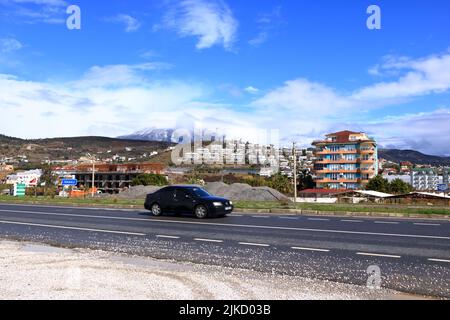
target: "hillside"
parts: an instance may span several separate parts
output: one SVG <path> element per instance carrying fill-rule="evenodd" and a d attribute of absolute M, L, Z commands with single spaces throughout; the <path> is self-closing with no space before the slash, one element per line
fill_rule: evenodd
<path fill-rule="evenodd" d="M 411 150 L 384 149 L 379 149 L 379 157 L 393 162 L 400 163 L 398 162 L 408 161 L 414 164 L 418 164 L 440 166 L 450 166 L 450 157 L 443 157 L 428 155 L 426 155 L 417 151 Z"/>
<path fill-rule="evenodd" d="M 173 144 L 172 143 L 148 141 L 130 140 L 102 137 L 82 137 L 60 138 L 28 140 L 0 135 L 0 159 L 4 157 L 15 157 L 25 155 L 30 162 L 40 162 L 47 159 L 54 160 L 60 160 L 77 159 L 89 153 L 103 159 L 110 157 L 116 154 L 130 158 L 143 156 L 144 152 L 148 154 L 154 151 L 162 152 Z M 127 148 L 132 151 L 126 151 Z"/>

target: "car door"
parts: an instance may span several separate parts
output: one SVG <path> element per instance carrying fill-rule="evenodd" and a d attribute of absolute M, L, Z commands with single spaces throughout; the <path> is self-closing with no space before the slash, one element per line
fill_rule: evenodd
<path fill-rule="evenodd" d="M 192 197 L 190 195 L 187 191 L 187 190 L 181 188 L 177 188 L 175 192 L 174 202 L 175 206 L 175 212 L 180 213 L 188 213 L 192 210 L 190 210 L 190 206 L 192 201 Z"/>
<path fill-rule="evenodd" d="M 167 188 L 163 190 L 161 196 L 161 205 L 164 212 L 173 212 L 175 207 L 174 198 L 175 194 L 175 189 L 173 188 Z"/>

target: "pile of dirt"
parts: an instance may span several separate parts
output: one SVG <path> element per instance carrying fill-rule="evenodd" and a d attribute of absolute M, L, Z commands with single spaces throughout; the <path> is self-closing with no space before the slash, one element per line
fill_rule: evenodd
<path fill-rule="evenodd" d="M 251 187 L 251 185 L 239 183 L 228 185 L 222 182 L 215 182 L 211 183 L 208 183 L 204 188 L 212 195 L 225 198 L 236 201 L 287 201 L 288 199 L 285 195 L 274 189 L 266 187 Z M 113 197 L 121 199 L 141 199 L 145 198 L 147 194 L 158 191 L 162 187 L 154 186 L 134 186 Z"/>
<path fill-rule="evenodd" d="M 285 195 L 274 189 L 267 187 L 251 187 L 250 185 L 238 183 L 230 185 L 220 182 L 215 182 L 211 183 L 208 183 L 205 188 L 208 192 L 214 195 L 236 201 L 285 201 L 290 200 Z"/>
<path fill-rule="evenodd" d="M 121 199 L 141 199 L 146 198 L 147 194 L 157 192 L 162 187 L 154 186 L 134 186 L 124 191 L 119 194 L 114 196 L 115 197 Z"/>

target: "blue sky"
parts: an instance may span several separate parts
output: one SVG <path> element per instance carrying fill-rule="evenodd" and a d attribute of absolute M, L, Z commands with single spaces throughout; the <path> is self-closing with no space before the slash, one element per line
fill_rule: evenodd
<path fill-rule="evenodd" d="M 83 135 L 119 136 L 149 127 L 166 128 L 192 126 L 219 129 L 229 135 L 251 139 L 262 129 L 277 130 L 284 144 L 294 140 L 304 146 L 328 132 L 346 129 L 365 131 L 376 137 L 381 146 L 416 149 L 431 154 L 450 155 L 450 2 L 446 0 L 409 0 L 384 1 L 344 0 L 335 1 L 265 0 L 158 0 L 67 1 L 63 0 L 0 0 L 0 111 L 2 115 L 1 133 L 26 138 Z M 381 8 L 381 30 L 369 30 L 366 25 L 368 6 L 374 4 Z M 81 30 L 68 30 L 66 9 L 70 5 L 78 5 L 81 10 Z"/>

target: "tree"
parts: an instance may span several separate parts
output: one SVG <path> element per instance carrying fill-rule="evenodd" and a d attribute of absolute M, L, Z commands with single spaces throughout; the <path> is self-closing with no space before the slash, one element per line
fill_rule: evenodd
<path fill-rule="evenodd" d="M 399 194 L 406 194 L 412 192 L 413 190 L 412 186 L 409 184 L 400 179 L 397 178 L 390 183 L 389 187 L 389 191 L 390 193 Z"/>
<path fill-rule="evenodd" d="M 314 188 L 315 184 L 314 180 L 309 170 L 302 170 L 298 175 L 298 186 L 299 190 L 311 189 Z"/>
<path fill-rule="evenodd" d="M 57 181 L 58 177 L 54 174 L 50 165 L 44 165 L 42 168 L 42 174 L 39 180 L 40 180 L 40 183 L 45 183 L 45 186 L 48 187 L 53 186 L 55 185 L 55 181 Z"/>
<path fill-rule="evenodd" d="M 288 177 L 285 176 L 280 174 L 275 174 L 277 175 L 272 176 L 269 180 L 268 186 L 284 194 L 293 194 L 293 185 L 291 181 Z"/>
<path fill-rule="evenodd" d="M 132 184 L 134 186 L 140 186 L 138 185 L 147 186 L 165 186 L 169 183 L 168 182 L 164 175 L 157 174 L 142 174 L 133 179 Z"/>
<path fill-rule="evenodd" d="M 366 190 L 370 190 L 375 191 L 387 193 L 390 191 L 390 185 L 388 180 L 383 178 L 383 177 L 378 175 L 370 180 L 368 184 L 366 186 Z"/>

